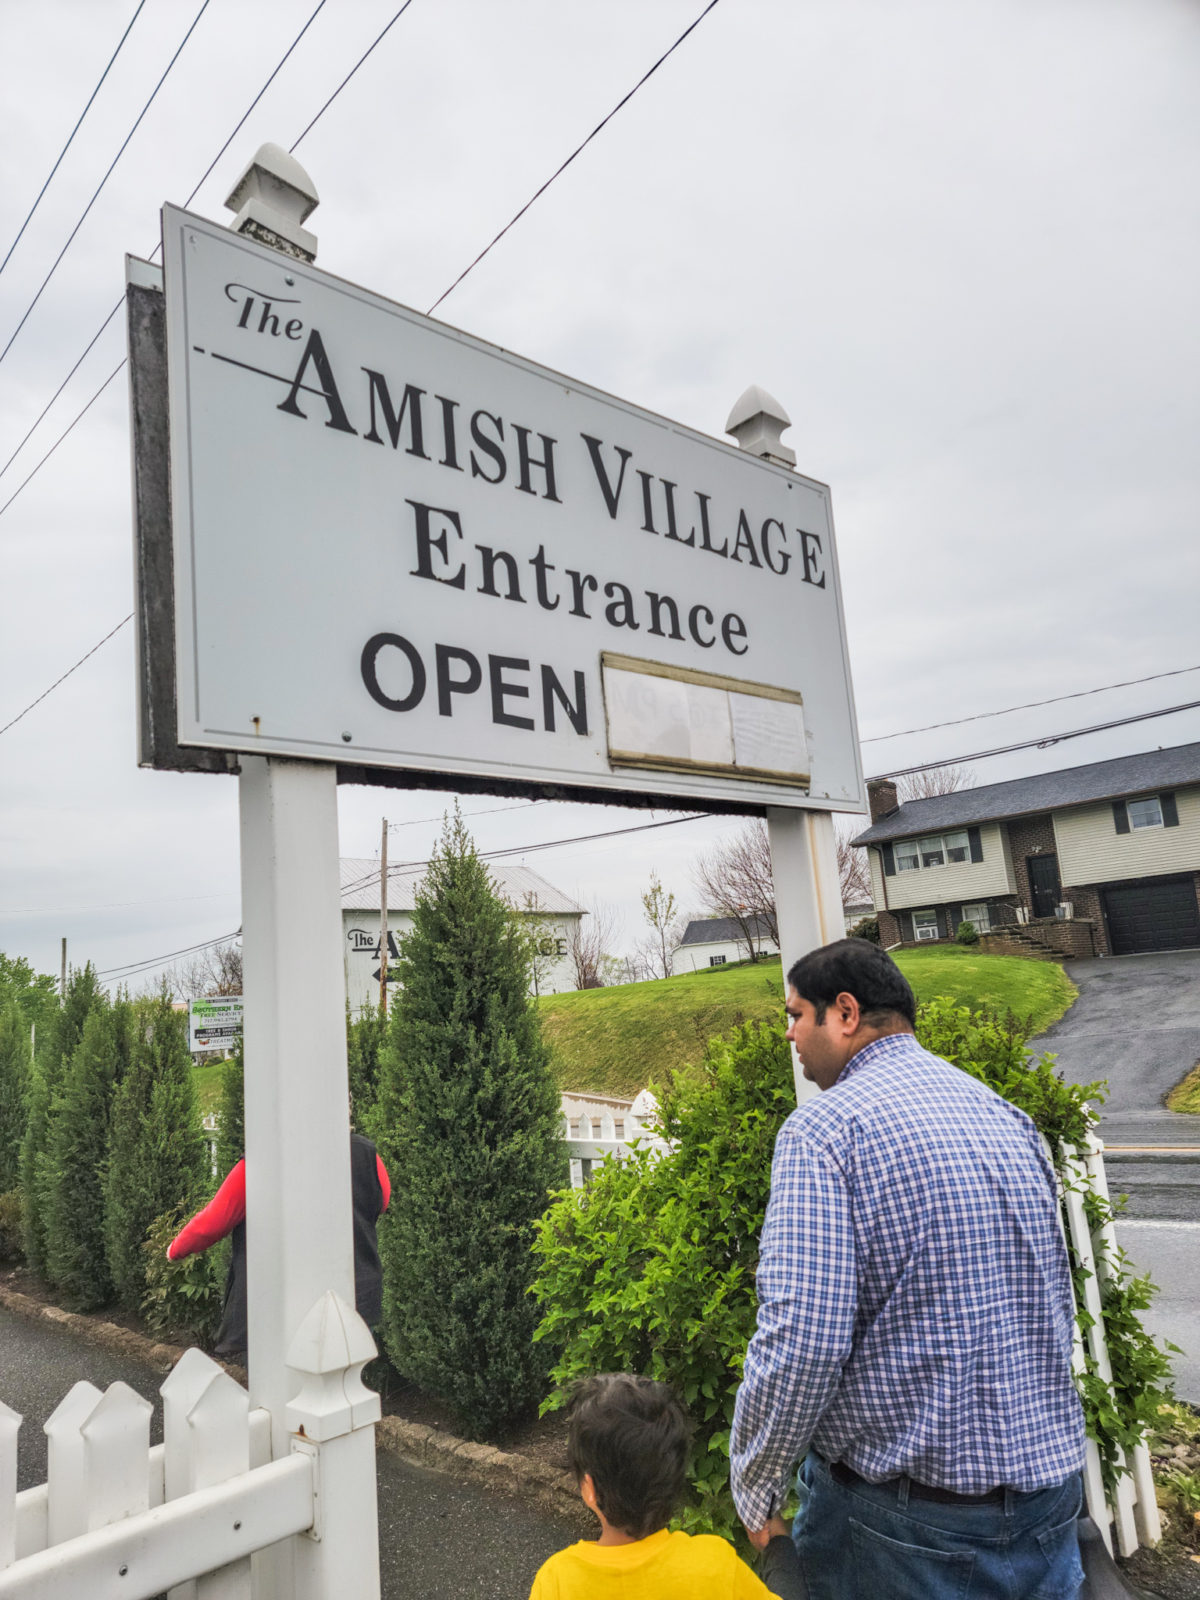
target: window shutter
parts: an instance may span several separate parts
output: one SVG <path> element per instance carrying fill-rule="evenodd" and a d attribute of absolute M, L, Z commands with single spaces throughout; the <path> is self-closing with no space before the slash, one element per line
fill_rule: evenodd
<path fill-rule="evenodd" d="M 881 850 L 884 874 L 888 876 L 895 875 L 895 864 L 893 847 L 891 843 L 884 843 Z"/>
<path fill-rule="evenodd" d="M 976 827 L 968 827 L 968 836 L 971 862 L 977 863 L 983 860 L 980 828 Z"/>
<path fill-rule="evenodd" d="M 1173 827 L 1179 825 L 1178 811 L 1174 792 L 1161 793 L 1159 797 L 1161 807 L 1164 827 Z"/>
<path fill-rule="evenodd" d="M 1122 834 L 1130 832 L 1130 827 L 1126 805 L 1123 800 L 1113 800 L 1112 805 L 1113 816 L 1116 832 Z"/>

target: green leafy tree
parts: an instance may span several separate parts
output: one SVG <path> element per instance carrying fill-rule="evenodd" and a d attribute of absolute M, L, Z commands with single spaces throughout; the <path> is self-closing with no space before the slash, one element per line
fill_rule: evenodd
<path fill-rule="evenodd" d="M 225 1063 L 221 1079 L 221 1093 L 218 1114 L 218 1128 L 216 1154 L 218 1177 L 222 1180 L 244 1154 L 245 1147 L 244 1124 L 244 1052 L 240 1038 L 233 1054 Z"/>
<path fill-rule="evenodd" d="M 139 1004 L 129 1067 L 114 1097 L 107 1178 L 104 1188 L 104 1227 L 108 1265 L 117 1295 L 128 1308 L 136 1310 L 145 1291 L 145 1258 L 141 1248 L 151 1223 L 166 1212 L 194 1205 L 209 1184 L 207 1153 L 192 1081 L 185 1012 L 175 1012 L 165 991 Z"/>
<path fill-rule="evenodd" d="M 105 1248 L 104 1223 L 104 1187 L 113 1092 L 128 1070 L 133 1028 L 133 1006 L 123 998 L 111 1007 L 94 1006 L 85 1020 L 81 1041 L 73 1054 L 61 1088 L 53 1101 L 46 1149 L 44 1193 L 45 1274 L 77 1308 L 88 1309 L 108 1302 L 113 1292 Z"/>
<path fill-rule="evenodd" d="M 59 1009 L 57 982 L 52 975 L 36 973 L 28 961 L 21 957 L 9 957 L 0 951 L 0 1008 L 9 1000 L 16 1000 L 26 1024 L 26 1032 L 34 1031 L 34 1043 L 39 1048 L 49 1040 L 51 1028 Z"/>
<path fill-rule="evenodd" d="M 567 1178 L 559 1127 L 559 1103 L 537 1014 L 528 997 L 527 949 L 513 915 L 499 898 L 458 814 L 448 821 L 417 899 L 412 930 L 403 943 L 399 973 L 403 987 L 393 1006 L 376 1126 L 393 1182 L 391 1207 L 380 1229 L 385 1271 L 384 1321 L 389 1355 L 399 1371 L 451 1407 L 464 1428 L 475 1438 L 498 1438 L 542 1397 L 547 1361 L 531 1339 L 538 1314 L 528 1291 L 534 1268 L 529 1245 L 550 1191 Z"/>
<path fill-rule="evenodd" d="M 0 996 L 0 1195 L 18 1187 L 21 1145 L 25 1132 L 31 1061 L 29 1027 L 16 998 Z"/>
<path fill-rule="evenodd" d="M 70 973 L 65 998 L 50 1020 L 44 1046 L 40 1039 L 35 1054 L 35 1069 L 31 1079 L 26 1126 L 21 1148 L 20 1183 L 23 1194 L 26 1261 L 38 1273 L 46 1271 L 46 1218 L 49 1201 L 48 1151 L 56 1097 L 61 1089 L 68 1066 L 80 1044 L 88 1013 L 109 1003 L 90 962 Z"/>

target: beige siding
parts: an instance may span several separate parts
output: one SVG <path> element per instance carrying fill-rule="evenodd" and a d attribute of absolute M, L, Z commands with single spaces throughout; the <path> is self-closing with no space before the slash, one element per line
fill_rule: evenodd
<path fill-rule="evenodd" d="M 891 904 L 887 894 L 887 881 L 883 875 L 881 853 L 877 847 L 869 847 L 867 851 L 868 855 L 872 898 L 877 909 L 886 909 Z"/>
<path fill-rule="evenodd" d="M 1117 834 L 1110 801 L 1053 813 L 1061 882 L 1064 887 L 1148 876 L 1200 870 L 1200 787 L 1175 790 L 1179 822 L 1177 827 L 1155 827 Z"/>
<path fill-rule="evenodd" d="M 1001 895 L 1016 892 L 1011 867 L 998 824 L 985 824 L 979 829 L 984 860 L 977 863 L 949 864 L 943 867 L 925 868 L 895 874 L 886 878 L 887 905 L 891 908 L 926 908 L 951 902 L 976 901 L 991 895 Z"/>

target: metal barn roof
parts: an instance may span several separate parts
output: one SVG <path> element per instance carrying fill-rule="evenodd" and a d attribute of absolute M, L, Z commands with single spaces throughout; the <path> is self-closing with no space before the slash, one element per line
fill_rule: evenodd
<path fill-rule="evenodd" d="M 501 897 L 521 910 L 533 896 L 532 910 L 551 914 L 586 914 L 585 908 L 575 902 L 533 870 L 523 865 L 484 861 Z M 342 910 L 380 911 L 380 864 L 377 858 L 340 858 Z M 425 874 L 425 863 L 417 866 L 388 866 L 388 904 L 391 911 L 410 911 L 414 908 L 416 892 Z"/>

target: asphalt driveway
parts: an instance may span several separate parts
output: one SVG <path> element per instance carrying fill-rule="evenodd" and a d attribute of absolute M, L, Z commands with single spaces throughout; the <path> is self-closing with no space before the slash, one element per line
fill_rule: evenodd
<path fill-rule="evenodd" d="M 1031 1044 L 1034 1051 L 1054 1051 L 1066 1079 L 1077 1084 L 1107 1078 L 1110 1094 L 1101 1111 L 1101 1137 L 1110 1145 L 1200 1146 L 1200 1116 L 1169 1112 L 1164 1105 L 1166 1095 L 1200 1060 L 1200 949 L 1070 962 L 1064 970 L 1080 990 L 1078 999 L 1059 1022 Z"/>

